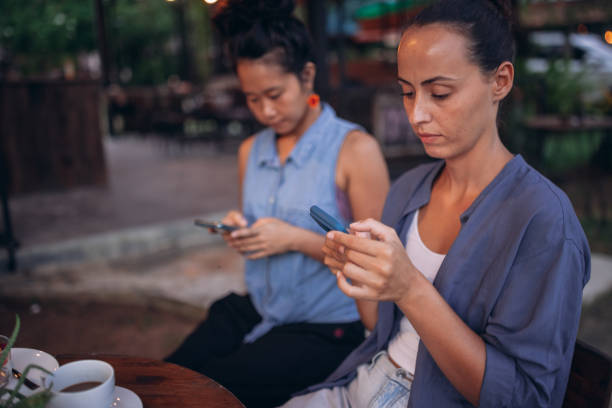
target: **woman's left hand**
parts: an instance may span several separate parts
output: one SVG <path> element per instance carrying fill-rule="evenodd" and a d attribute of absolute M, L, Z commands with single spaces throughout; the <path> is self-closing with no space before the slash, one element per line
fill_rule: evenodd
<path fill-rule="evenodd" d="M 237 238 L 238 245 L 237 249 L 249 259 L 257 259 L 273 255 L 287 252 L 291 250 L 292 236 L 295 232 L 296 227 L 276 218 L 262 218 L 253 223 L 249 228 L 235 231 L 231 233 L 232 238 Z"/>
<path fill-rule="evenodd" d="M 404 247 L 394 229 L 372 219 L 351 224 L 351 231 L 358 233 L 369 233 L 373 239 L 333 231 L 328 233 L 325 246 L 326 257 L 324 262 L 332 268 L 341 270 L 337 275 L 339 288 L 347 295 L 356 299 L 391 301 L 398 302 L 408 296 L 415 280 L 421 275 L 409 260 Z M 345 260 L 344 264 L 339 269 L 341 259 Z M 330 256 L 332 251 L 336 251 L 335 256 Z M 353 282 L 348 282 L 347 278 Z"/>

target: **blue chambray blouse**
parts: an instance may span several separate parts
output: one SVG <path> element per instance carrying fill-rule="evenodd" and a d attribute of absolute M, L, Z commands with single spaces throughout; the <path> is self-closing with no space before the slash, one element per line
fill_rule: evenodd
<path fill-rule="evenodd" d="M 557 187 L 526 163 L 520 155 L 513 158 L 461 216 L 461 230 L 440 268 L 434 284 L 441 295 L 468 326 L 482 337 L 486 345 L 486 367 L 480 397 L 480 407 L 561 407 L 569 375 L 581 309 L 582 291 L 590 276 L 590 252 L 585 235 L 566 195 Z M 387 198 L 382 219 L 385 224 L 394 226 L 403 241 L 415 211 L 429 201 L 433 181 L 444 165 L 442 161 L 416 167 L 395 182 Z M 352 380 L 359 365 L 368 362 L 379 350 L 384 350 L 398 331 L 403 312 L 392 302 L 380 302 L 378 323 L 372 333 L 337 369 L 324 383 L 310 387 L 307 391 L 346 384 Z M 418 351 L 414 380 L 408 407 L 466 407 L 471 405 L 451 384 L 438 367 L 422 341 Z"/>
<path fill-rule="evenodd" d="M 322 111 L 317 119 L 300 138 L 283 165 L 281 166 L 276 147 L 276 136 L 272 128 L 265 129 L 256 135 L 248 160 L 243 188 L 243 214 L 250 225 L 258 219 L 265 217 L 274 217 L 301 228 L 324 234 L 323 230 L 310 218 L 309 210 L 312 205 L 317 205 L 345 223 L 350 221 L 343 218 L 336 197 L 335 173 L 338 154 L 347 133 L 360 127 L 337 117 L 333 109 L 324 103 Z M 266 333 L 275 326 L 294 322 L 331 323 L 357 321 L 359 317 L 354 300 L 346 296 L 338 289 L 335 277 L 325 265 L 299 252 L 290 252 L 255 260 L 247 260 L 245 266 L 245 281 L 255 308 L 262 317 L 262 321 L 245 337 L 245 342 L 252 342 Z"/>

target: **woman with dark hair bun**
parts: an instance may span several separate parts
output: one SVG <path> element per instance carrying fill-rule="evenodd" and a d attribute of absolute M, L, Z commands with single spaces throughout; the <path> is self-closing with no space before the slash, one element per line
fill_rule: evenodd
<path fill-rule="evenodd" d="M 582 291 L 590 275 L 590 253 L 586 237 L 566 195 L 519 156 L 509 152 L 500 140 L 496 120 L 500 103 L 512 89 L 514 48 L 509 24 L 500 3 L 481 0 L 441 0 L 419 12 L 403 34 L 397 51 L 399 79 L 406 113 L 427 154 L 439 160 L 408 171 L 394 183 L 387 198 L 381 222 L 370 219 L 350 224 L 350 234 L 334 231 L 328 233 L 324 249 L 326 264 L 336 273 L 338 285 L 345 294 L 359 301 L 369 301 L 377 311 L 374 331 L 322 384 L 314 385 L 284 405 L 289 408 L 306 407 L 562 407 L 580 315 Z"/>
<path fill-rule="evenodd" d="M 240 228 L 223 236 L 228 244 L 246 257 L 245 276 L 248 295 L 232 294 L 215 302 L 211 307 L 207 318 L 167 360 L 200 371 L 228 388 L 248 407 L 270 407 L 285 402 L 292 393 L 322 380 L 363 340 L 365 329 L 359 317 L 365 302 L 352 300 L 337 288 L 335 277 L 323 263 L 324 231 L 309 217 L 309 208 L 316 204 L 346 224 L 355 219 L 380 218 L 389 183 L 387 171 L 378 143 L 359 126 L 339 118 L 328 104 L 320 101 L 313 88 L 316 70 L 310 38 L 304 25 L 292 15 L 293 3 L 289 1 L 270 1 L 239 0 L 229 1 L 214 19 L 226 42 L 226 49 L 232 61 L 248 106 L 257 120 L 268 127 L 244 141 L 239 148 L 238 156 L 241 209 L 229 212 L 221 222 Z"/>

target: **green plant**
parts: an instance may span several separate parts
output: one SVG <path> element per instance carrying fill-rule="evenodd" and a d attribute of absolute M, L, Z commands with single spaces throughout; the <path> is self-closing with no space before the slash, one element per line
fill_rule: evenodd
<path fill-rule="evenodd" d="M 26 367 L 21 377 L 14 388 L 10 389 L 6 387 L 0 387 L 0 408 L 44 408 L 52 395 L 49 388 L 43 388 L 39 391 L 27 397 L 19 392 L 30 370 L 34 368 L 38 369 L 50 375 L 54 375 L 42 367 L 31 364 Z M 4 362 L 16 340 L 20 327 L 20 319 L 16 315 L 16 321 L 14 330 L 6 346 L 0 354 L 0 361 Z"/>

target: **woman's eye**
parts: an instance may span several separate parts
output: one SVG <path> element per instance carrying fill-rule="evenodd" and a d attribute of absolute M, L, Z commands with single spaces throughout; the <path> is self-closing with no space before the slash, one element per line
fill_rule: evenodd
<path fill-rule="evenodd" d="M 403 97 L 409 98 L 413 97 L 414 93 L 412 92 L 402 92 L 400 95 Z"/>
<path fill-rule="evenodd" d="M 278 94 L 269 95 L 269 98 L 273 100 L 274 100 L 278 99 L 281 95 L 280 93 Z"/>
<path fill-rule="evenodd" d="M 445 94 L 432 94 L 432 97 L 436 99 L 444 99 L 446 98 L 451 94 L 447 93 Z"/>
<path fill-rule="evenodd" d="M 258 102 L 258 99 L 256 98 L 249 98 L 247 99 L 248 103 L 249 103 L 253 104 Z"/>

